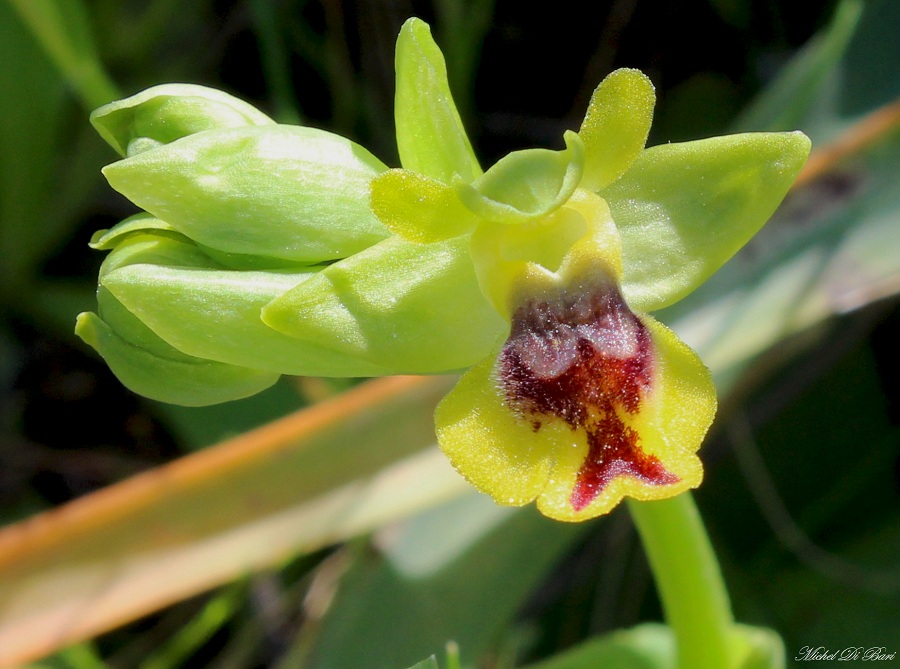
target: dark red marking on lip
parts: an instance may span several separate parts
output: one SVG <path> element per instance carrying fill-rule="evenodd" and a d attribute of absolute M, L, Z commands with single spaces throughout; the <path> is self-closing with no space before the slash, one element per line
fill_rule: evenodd
<path fill-rule="evenodd" d="M 499 357 L 497 371 L 508 405 L 537 432 L 547 420 L 562 419 L 573 431 L 582 427 L 587 435 L 588 454 L 578 473 L 569 503 L 578 512 L 593 501 L 613 478 L 622 475 L 631 476 L 651 484 L 664 485 L 679 482 L 679 478 L 667 470 L 655 456 L 644 453 L 640 446 L 640 436 L 623 421 L 623 415 L 635 415 L 651 385 L 653 366 L 651 338 L 645 326 L 628 308 L 614 283 L 604 277 L 558 293 L 524 301 L 513 315 L 511 333 Z"/>

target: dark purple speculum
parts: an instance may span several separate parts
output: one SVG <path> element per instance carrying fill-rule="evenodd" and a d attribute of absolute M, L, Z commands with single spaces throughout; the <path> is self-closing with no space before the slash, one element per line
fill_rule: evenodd
<path fill-rule="evenodd" d="M 588 453 L 578 473 L 569 502 L 577 512 L 587 507 L 616 476 L 631 476 L 650 484 L 663 485 L 679 482 L 679 478 L 667 470 L 655 456 L 644 453 L 640 446 L 640 435 L 626 424 L 627 416 L 637 414 L 645 396 L 650 392 L 653 375 L 653 345 L 647 328 L 629 309 L 614 283 L 604 277 L 586 281 L 573 288 L 560 287 L 557 291 L 522 301 L 513 315 L 511 333 L 498 359 L 497 374 L 509 407 L 537 432 L 548 421 L 562 420 L 574 431 L 583 429 L 587 439 Z"/>

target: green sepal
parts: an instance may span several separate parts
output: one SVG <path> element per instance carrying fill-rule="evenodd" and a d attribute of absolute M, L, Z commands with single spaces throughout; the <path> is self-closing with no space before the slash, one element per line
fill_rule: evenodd
<path fill-rule="evenodd" d="M 157 144 L 165 144 L 195 133 L 211 129 L 274 124 L 273 120 L 249 104 L 219 90 L 191 84 L 166 84 L 152 87 L 128 98 L 110 103 L 95 110 L 90 117 L 91 122 L 101 137 L 123 156 Z"/>
<path fill-rule="evenodd" d="M 154 400 L 187 406 L 205 406 L 248 397 L 273 385 L 279 378 L 278 374 L 234 366 L 197 358 L 186 360 L 182 358 L 169 358 L 136 346 L 123 339 L 96 314 L 85 311 L 77 317 L 75 333 L 84 341 L 98 352 L 121 383 L 134 392 Z"/>
<path fill-rule="evenodd" d="M 467 236 L 430 244 L 415 244 L 395 235 L 361 253 L 329 266 L 305 282 L 275 299 L 262 310 L 262 319 L 266 324 L 289 335 L 325 345 L 332 345 L 349 355 L 380 365 L 394 373 L 434 373 L 458 370 L 473 364 L 488 355 L 509 327 L 481 294 L 469 256 Z"/>
<path fill-rule="evenodd" d="M 336 351 L 326 345 L 315 345 L 273 330 L 260 321 L 260 310 L 265 304 L 315 275 L 313 270 L 292 272 L 230 271 L 204 256 L 203 265 L 188 261 L 183 264 L 161 261 L 168 257 L 174 259 L 189 245 L 171 239 L 144 237 L 130 243 L 128 261 L 101 273 L 99 295 L 102 316 L 112 309 L 118 313 L 118 321 L 128 326 L 125 340 L 148 345 L 144 329 L 178 351 L 189 356 L 276 373 L 328 376 L 371 376 L 385 374 L 385 369 Z"/>
<path fill-rule="evenodd" d="M 749 133 L 653 147 L 644 151 L 624 176 L 599 193 L 608 201 L 622 240 L 624 273 L 622 287 L 625 298 L 634 310 L 651 311 L 665 307 L 683 298 L 701 284 L 744 245 L 773 214 L 804 165 L 810 149 L 810 140 L 800 132 L 787 133 Z"/>
<path fill-rule="evenodd" d="M 390 231 L 414 242 L 426 243 L 444 240 L 470 232 L 480 220 L 462 203 L 456 189 L 435 179 L 403 169 L 392 169 L 376 177 L 372 183 L 371 202 L 373 211 Z"/>
<path fill-rule="evenodd" d="M 579 132 L 585 146 L 585 164 L 581 187 L 596 191 L 607 186 L 624 174 L 644 148 L 651 125 L 655 100 L 654 87 L 646 75 L 636 69 L 619 69 L 607 76 L 593 92 L 586 115 Z"/>
<path fill-rule="evenodd" d="M 495 164 L 481 177 L 470 185 L 461 183 L 457 186 L 460 198 L 471 211 L 481 218 L 494 222 L 507 223 L 519 223 L 544 216 L 559 208 L 571 197 L 581 180 L 584 163 L 584 146 L 579 136 L 570 130 L 564 134 L 566 149 L 559 151 L 543 149 L 528 149 L 510 153 Z"/>
<path fill-rule="evenodd" d="M 395 119 L 398 150 L 403 167 L 446 183 L 451 183 L 455 175 L 469 183 L 482 173 L 450 92 L 445 61 L 439 48 L 433 40 L 429 25 L 416 18 L 410 18 L 403 25 L 397 39 L 395 61 L 396 74 Z"/>
<path fill-rule="evenodd" d="M 100 268 L 97 295 L 99 317 L 124 341 L 163 358 L 189 361 L 194 357 L 180 352 L 164 341 L 113 296 L 103 284 L 104 277 L 116 270 L 134 263 L 150 263 L 154 265 L 174 265 L 186 268 L 206 269 L 217 265 L 183 236 L 165 231 L 143 230 L 117 236 L 115 249 L 106 258 Z"/>
<path fill-rule="evenodd" d="M 204 269 L 217 265 L 186 239 L 165 229 L 157 230 L 151 227 L 156 219 L 139 215 L 118 224 L 118 234 L 110 234 L 106 241 L 114 247 L 100 268 L 100 284 L 97 292 L 98 314 L 84 313 L 77 318 L 76 333 L 105 359 L 110 368 L 125 386 L 139 394 L 162 401 L 189 406 L 202 406 L 242 398 L 259 392 L 275 382 L 280 374 L 221 363 L 193 356 L 178 350 L 162 339 L 118 300 L 103 284 L 104 278 L 136 263 L 154 263 L 153 268 L 173 263 L 183 268 Z"/>
<path fill-rule="evenodd" d="M 198 133 L 111 164 L 102 170 L 112 186 L 140 207 L 202 245 L 228 253 L 265 256 L 299 262 L 313 263 L 347 257 L 385 238 L 389 234 L 369 208 L 370 180 L 387 168 L 362 147 L 342 137 L 316 129 L 292 126 L 273 125 L 261 127 L 245 127 Z"/>
<path fill-rule="evenodd" d="M 201 252 L 224 268 L 243 270 L 276 269 L 298 269 L 311 267 L 309 263 L 301 263 L 283 259 L 264 256 L 239 254 L 220 251 L 189 240 L 169 224 L 145 212 L 141 212 L 125 219 L 110 229 L 95 232 L 89 245 L 95 250 L 112 250 L 125 240 L 140 234 L 151 234 L 157 237 L 168 237 L 190 242 L 194 250 Z"/>

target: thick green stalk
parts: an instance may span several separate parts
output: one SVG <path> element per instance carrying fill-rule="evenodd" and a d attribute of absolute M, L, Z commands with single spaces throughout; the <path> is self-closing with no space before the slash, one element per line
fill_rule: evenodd
<path fill-rule="evenodd" d="M 678 649 L 678 668 L 683 669 L 728 669 L 732 664 L 730 640 L 734 625 L 728 596 L 715 555 L 695 504 L 689 492 L 673 498 L 649 502 L 629 501 L 629 509 L 639 531 L 655 580 L 666 618 L 676 637 Z"/>

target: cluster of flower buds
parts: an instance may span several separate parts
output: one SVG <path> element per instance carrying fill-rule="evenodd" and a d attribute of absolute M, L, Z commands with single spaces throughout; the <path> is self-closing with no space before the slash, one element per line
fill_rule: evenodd
<path fill-rule="evenodd" d="M 638 70 L 615 70 L 596 88 L 579 132 L 566 131 L 562 150 L 533 149 L 514 152 L 482 171 L 448 89 L 445 63 L 426 23 L 411 18 L 402 28 L 396 48 L 396 133 L 402 169 L 391 169 L 349 139 L 317 129 L 276 124 L 260 111 L 222 92 L 189 85 L 163 85 L 96 110 L 91 122 L 124 159 L 103 169 L 109 184 L 144 211 L 93 238 L 92 247 L 111 251 L 100 271 L 97 312 L 79 315 L 77 333 L 100 353 L 124 384 L 147 397 L 180 404 L 203 405 L 245 397 L 272 385 L 280 375 L 366 376 L 466 372 L 436 411 L 437 439 L 459 472 L 502 504 L 521 505 L 536 499 L 541 512 L 561 520 L 582 520 L 608 511 L 627 495 L 643 500 L 667 497 L 699 484 L 703 474 L 696 452 L 715 414 L 715 392 L 707 368 L 670 330 L 646 314 L 685 297 L 730 258 L 772 215 L 806 160 L 810 141 L 800 133 L 745 134 L 645 148 L 655 101 L 652 83 Z"/>

